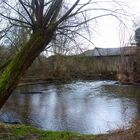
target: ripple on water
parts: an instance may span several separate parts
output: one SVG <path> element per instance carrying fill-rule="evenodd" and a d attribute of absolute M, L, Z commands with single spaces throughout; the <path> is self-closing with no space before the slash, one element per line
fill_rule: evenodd
<path fill-rule="evenodd" d="M 18 121 L 22 123 L 27 123 L 46 130 L 59 130 L 76 131 L 82 133 L 89 134 L 106 133 L 113 130 L 117 129 L 120 127 L 127 126 L 128 122 L 140 116 L 139 109 L 140 111 L 140 89 L 137 87 L 129 86 L 125 86 L 117 84 L 116 85 L 116 81 L 79 81 L 66 84 L 46 84 L 30 85 L 18 88 L 15 92 L 9 99 L 3 108 L 0 113 L 0 120 L 3 121 L 14 122 Z M 35 92 L 37 91 L 42 93 L 40 94 L 20 94 L 22 93 Z"/>

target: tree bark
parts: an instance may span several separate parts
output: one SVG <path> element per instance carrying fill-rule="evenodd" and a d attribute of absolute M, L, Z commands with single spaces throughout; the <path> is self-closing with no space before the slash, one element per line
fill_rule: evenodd
<path fill-rule="evenodd" d="M 39 54 L 43 51 L 46 46 L 47 45 L 48 45 L 51 40 L 53 34 L 53 30 L 51 29 L 44 32 L 40 30 L 35 33 L 33 33 L 30 39 L 24 46 L 16 55 L 12 60 L 8 66 L 6 68 L 2 74 L 0 78 L 0 110 L 5 103 L 13 91 L 16 87 L 18 83 L 19 80 L 24 73 L 32 63 Z"/>

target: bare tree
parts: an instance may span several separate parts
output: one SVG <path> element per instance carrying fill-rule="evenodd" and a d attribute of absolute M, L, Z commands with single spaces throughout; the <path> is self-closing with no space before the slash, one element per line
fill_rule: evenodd
<path fill-rule="evenodd" d="M 0 11 L 0 17 L 5 20 L 6 23 L 10 23 L 13 26 L 21 27 L 27 29 L 31 30 L 31 35 L 28 40 L 26 44 L 21 47 L 16 55 L 12 59 L 9 64 L 4 71 L 0 78 L 0 108 L 2 107 L 15 88 L 20 78 L 23 74 L 28 68 L 39 54 L 46 48 L 47 50 L 50 46 L 50 43 L 54 37 L 61 35 L 65 36 L 73 41 L 74 39 L 72 35 L 75 34 L 79 35 L 85 38 L 82 34 L 79 33 L 79 30 L 86 27 L 88 22 L 95 20 L 101 17 L 106 16 L 112 16 L 116 17 L 121 21 L 119 17 L 123 13 L 120 13 L 120 8 L 116 9 L 116 8 L 112 10 L 108 8 L 97 8 L 98 1 L 90 0 L 84 1 L 80 0 L 76 0 L 70 3 L 64 0 L 15 0 L 14 2 L 9 0 L 1 0 Z M 104 11 L 96 14 L 98 15 L 94 14 L 88 17 L 86 13 L 90 12 L 97 13 L 94 11 Z M 117 5 L 119 4 L 115 1 L 112 2 Z M 22 18 L 21 20 L 18 15 Z"/>

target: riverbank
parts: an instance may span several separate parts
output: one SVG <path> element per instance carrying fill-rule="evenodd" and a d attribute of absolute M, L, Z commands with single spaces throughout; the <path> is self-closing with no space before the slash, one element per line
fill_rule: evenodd
<path fill-rule="evenodd" d="M 25 81 L 37 79 L 40 79 L 48 81 L 55 81 L 55 80 L 59 81 L 76 80 L 74 79 L 88 80 L 107 79 L 113 80 L 111 79 L 116 79 L 117 69 L 117 64 L 109 58 L 103 58 L 99 59 L 95 57 L 81 56 L 70 56 L 56 55 L 48 58 L 41 59 L 41 63 L 36 60 L 33 64 L 22 77 L 21 81 Z"/>
<path fill-rule="evenodd" d="M 92 135 L 82 135 L 77 133 L 67 132 L 63 131 L 63 132 L 56 131 L 58 132 L 46 131 L 44 131 L 30 126 L 20 125 L 16 125 L 16 124 L 14 125 L 1 123 L 0 126 L 0 139 L 3 140 L 9 140 L 7 139 L 14 140 L 95 140 L 96 136 Z"/>
<path fill-rule="evenodd" d="M 18 86 L 32 85 L 39 84 L 44 84 L 49 83 L 47 84 L 54 83 L 69 83 L 75 81 L 80 81 L 95 80 L 113 80 L 117 81 L 116 75 L 114 74 L 100 74 L 96 75 L 92 76 L 94 75 L 90 76 L 92 77 L 88 76 L 87 77 L 85 76 L 86 77 L 83 76 L 75 78 L 76 77 L 53 77 L 45 78 L 29 77 L 24 78 L 26 77 L 24 77 L 20 80 Z"/>
<path fill-rule="evenodd" d="M 140 140 L 140 121 L 136 121 L 138 122 L 133 123 L 132 127 L 126 130 L 118 130 L 118 131 L 107 134 L 101 135 L 84 135 L 77 133 L 68 132 L 62 131 L 55 131 L 57 132 L 49 131 L 44 131 L 30 126 L 20 125 L 15 125 L 0 123 L 0 139 L 3 140 Z"/>

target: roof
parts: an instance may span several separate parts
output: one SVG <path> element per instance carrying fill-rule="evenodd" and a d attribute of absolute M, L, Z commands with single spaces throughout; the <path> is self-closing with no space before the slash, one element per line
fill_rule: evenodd
<path fill-rule="evenodd" d="M 82 55 L 89 56 L 109 56 L 124 55 L 131 55 L 135 53 L 136 51 L 136 47 L 123 47 L 119 48 L 96 48 L 92 50 L 88 50 L 83 53 L 82 54 Z"/>

